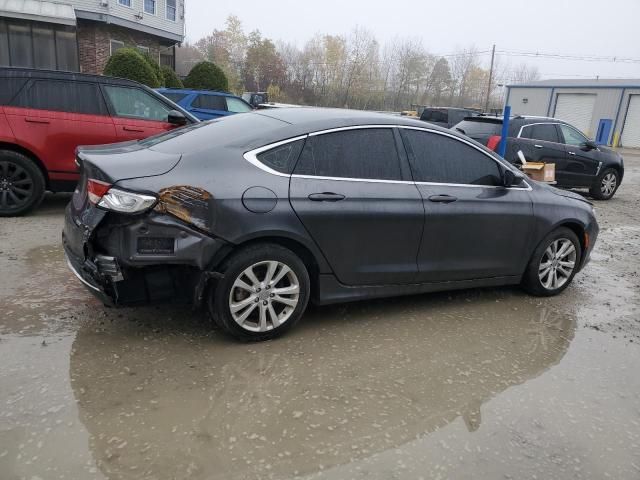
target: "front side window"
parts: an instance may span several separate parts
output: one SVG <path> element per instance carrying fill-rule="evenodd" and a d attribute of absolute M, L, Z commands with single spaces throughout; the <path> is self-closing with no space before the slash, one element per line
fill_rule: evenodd
<path fill-rule="evenodd" d="M 147 13 L 155 15 L 156 11 L 156 0 L 144 0 L 144 9 L 145 13 Z"/>
<path fill-rule="evenodd" d="M 439 134 L 416 130 L 403 130 L 403 135 L 407 142 L 410 152 L 410 161 L 415 181 L 422 182 L 456 184 L 497 186 L 502 183 L 500 170 L 496 161 L 475 148 L 455 138 Z"/>
<path fill-rule="evenodd" d="M 225 97 L 218 95 L 213 95 L 199 94 L 196 98 L 192 103 L 192 107 L 199 108 L 207 110 L 211 110 L 226 111 L 227 107 L 226 106 Z"/>
<path fill-rule="evenodd" d="M 248 104 L 243 101 L 233 97 L 226 97 L 227 109 L 229 112 L 240 113 L 244 113 L 248 112 L 252 110 Z"/>
<path fill-rule="evenodd" d="M 296 141 L 290 142 L 261 153 L 257 155 L 257 158 L 260 162 L 276 171 L 287 174 L 291 174 L 300 153 L 305 142 L 301 139 Z"/>
<path fill-rule="evenodd" d="M 168 20 L 175 21 L 176 19 L 176 0 L 166 0 L 166 17 Z"/>
<path fill-rule="evenodd" d="M 107 110 L 97 85 L 91 83 L 62 81 L 36 80 L 27 89 L 20 93 L 14 103 L 18 106 L 26 108 L 84 114 L 107 115 Z"/>
<path fill-rule="evenodd" d="M 531 125 L 525 125 L 522 130 L 521 138 L 525 138 L 556 143 L 560 143 L 558 133 L 555 124 L 533 124 Z"/>
<path fill-rule="evenodd" d="M 568 145 L 578 146 L 582 145 L 589 140 L 581 133 L 575 129 L 566 125 L 559 125 L 564 138 L 564 143 Z"/>
<path fill-rule="evenodd" d="M 399 157 L 396 148 L 393 132 L 391 128 L 371 128 L 340 131 L 309 137 L 296 167 L 294 174 L 344 178 L 388 180 L 402 180 Z"/>
<path fill-rule="evenodd" d="M 170 110 L 169 106 L 165 104 L 148 93 L 140 89 L 136 88 L 116 86 L 105 86 L 104 88 L 108 99 L 112 106 L 116 116 L 121 117 L 135 118 L 144 120 L 161 121 L 166 121 Z"/>

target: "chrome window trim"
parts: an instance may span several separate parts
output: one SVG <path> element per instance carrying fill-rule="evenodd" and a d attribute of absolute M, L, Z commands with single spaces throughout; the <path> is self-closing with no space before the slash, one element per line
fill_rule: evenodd
<path fill-rule="evenodd" d="M 356 178 L 290 174 L 281 173 L 261 163 L 257 158 L 260 153 L 280 146 L 289 143 L 309 137 L 335 132 L 352 130 L 378 128 L 399 128 L 429 132 L 453 138 L 475 149 L 493 161 L 505 167 L 514 168 L 508 164 L 499 161 L 476 145 L 469 141 L 456 135 L 426 127 L 392 124 L 373 124 L 369 125 L 362 125 L 339 127 L 311 132 L 307 134 L 276 142 L 246 152 L 242 155 L 247 161 L 262 170 L 273 175 L 284 177 L 293 178 L 370 183 L 404 184 L 409 185 L 427 185 L 461 187 L 478 188 L 486 188 L 516 190 L 531 191 L 532 188 L 527 181 L 523 180 L 524 186 L 515 186 L 511 187 L 484 185 L 429 182 Z"/>
<path fill-rule="evenodd" d="M 263 146 L 244 153 L 243 156 L 249 163 L 264 171 L 273 175 L 290 178 L 292 175 L 276 171 L 259 161 L 256 155 L 280 146 L 300 140 L 305 139 L 308 135 L 304 135 L 295 137 Z"/>

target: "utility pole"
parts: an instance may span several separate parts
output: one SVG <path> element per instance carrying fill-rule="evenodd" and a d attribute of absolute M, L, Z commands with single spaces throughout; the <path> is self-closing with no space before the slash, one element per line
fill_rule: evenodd
<path fill-rule="evenodd" d="M 495 51 L 495 45 L 494 43 L 492 49 L 491 62 L 488 83 L 485 106 L 485 112 L 487 112 L 489 108 L 489 102 L 492 84 L 493 74 L 494 63 Z"/>

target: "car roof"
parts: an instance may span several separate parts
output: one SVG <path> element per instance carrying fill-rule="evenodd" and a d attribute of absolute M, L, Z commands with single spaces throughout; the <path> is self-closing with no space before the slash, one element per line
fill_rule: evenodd
<path fill-rule="evenodd" d="M 213 90 L 205 90 L 177 88 L 170 88 L 162 87 L 162 88 L 155 89 L 159 92 L 164 93 L 169 93 L 176 92 L 174 93 L 194 94 L 198 94 L 211 95 L 232 97 L 240 98 L 235 95 L 228 92 Z"/>
<path fill-rule="evenodd" d="M 76 72 L 60 71 L 39 69 L 12 67 L 0 67 L 0 76 L 4 77 L 21 78 L 34 78 L 45 79 L 62 80 L 83 81 L 132 86 L 145 86 L 138 82 L 131 80 L 117 77 L 113 77 L 101 75 L 88 74 Z"/>

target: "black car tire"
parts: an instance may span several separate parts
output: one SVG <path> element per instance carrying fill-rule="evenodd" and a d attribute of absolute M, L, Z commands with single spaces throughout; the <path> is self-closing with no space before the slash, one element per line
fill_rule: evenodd
<path fill-rule="evenodd" d="M 542 240 L 535 250 L 524 274 L 522 281 L 522 287 L 530 294 L 537 296 L 553 296 L 562 292 L 572 281 L 577 271 L 581 261 L 582 253 L 581 246 L 577 236 L 573 231 L 565 227 L 560 227 L 549 234 Z M 563 283 L 556 288 L 550 288 L 544 285 L 541 276 L 543 259 L 548 258 L 548 249 L 556 242 L 562 242 L 565 241 L 571 241 L 575 250 L 575 257 L 573 260 L 574 265 L 570 274 Z"/>
<path fill-rule="evenodd" d="M 20 153 L 10 150 L 0 150 L 0 217 L 19 216 L 24 214 L 38 206 L 44 197 L 45 189 L 45 179 L 38 166 L 28 157 Z"/>
<path fill-rule="evenodd" d="M 280 336 L 293 327 L 301 318 L 306 308 L 310 294 L 310 283 L 308 271 L 305 265 L 297 255 L 288 249 L 276 244 L 257 244 L 242 249 L 225 261 L 221 269 L 222 276 L 210 290 L 208 296 L 208 309 L 215 323 L 227 333 L 242 341 L 259 341 L 271 339 Z M 293 308 L 277 303 L 276 294 L 267 293 L 268 285 L 258 292 L 254 290 L 243 299 L 235 300 L 231 295 L 242 294 L 247 290 L 234 286 L 237 280 L 248 279 L 243 272 L 258 265 L 255 276 L 262 281 L 260 268 L 264 268 L 265 279 L 268 274 L 268 262 L 273 262 L 288 267 L 292 273 L 291 278 L 298 284 L 297 303 Z M 252 299 L 248 297 L 255 297 L 252 302 L 247 304 L 247 309 L 252 307 L 253 311 L 245 324 L 252 328 L 254 319 L 256 323 L 255 328 L 259 327 L 259 316 L 263 305 L 271 327 L 265 331 L 252 331 L 242 326 L 235 320 L 231 311 L 232 300 L 238 304 Z M 273 309 L 283 308 L 279 314 L 285 313 L 286 319 L 275 327 L 269 310 L 272 306 L 269 295 L 273 298 Z M 289 280 L 288 275 L 270 288 L 277 290 L 277 286 Z M 281 270 L 277 270 L 272 278 L 276 278 Z"/>
<path fill-rule="evenodd" d="M 608 200 L 612 198 L 616 192 L 620 184 L 620 174 L 616 169 L 612 168 L 608 168 L 603 171 L 597 178 L 590 190 L 591 195 L 595 198 L 599 200 Z M 603 183 L 605 178 L 610 178 L 611 174 L 615 180 L 615 186 L 612 192 L 606 192 Z"/>

